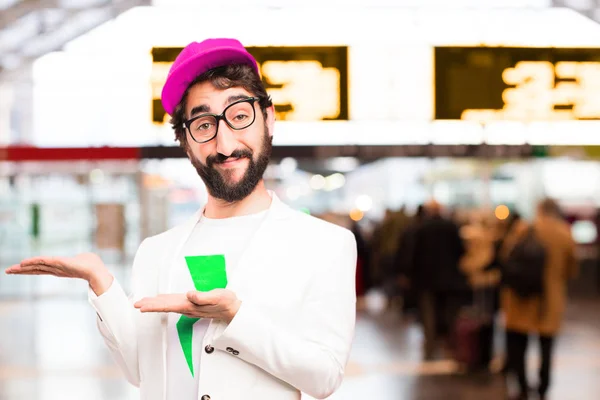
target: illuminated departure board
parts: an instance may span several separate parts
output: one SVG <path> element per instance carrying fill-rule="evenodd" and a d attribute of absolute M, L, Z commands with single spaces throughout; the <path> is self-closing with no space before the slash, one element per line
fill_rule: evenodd
<path fill-rule="evenodd" d="M 267 90 L 273 101 L 276 113 L 276 119 L 292 121 L 348 120 L 347 47 L 337 46 L 335 47 L 247 47 L 248 51 L 254 56 L 259 65 Z M 178 47 L 154 47 L 152 51 L 153 66 L 152 71 L 152 114 L 153 122 L 161 124 L 168 121 L 169 116 L 165 113 L 160 100 L 162 89 L 170 67 L 182 48 Z"/>
<path fill-rule="evenodd" d="M 483 122 L 498 120 L 533 121 L 568 120 L 591 120 L 600 119 L 600 48 L 521 48 L 499 47 L 436 47 L 434 52 L 435 62 L 435 119 L 469 120 Z"/>

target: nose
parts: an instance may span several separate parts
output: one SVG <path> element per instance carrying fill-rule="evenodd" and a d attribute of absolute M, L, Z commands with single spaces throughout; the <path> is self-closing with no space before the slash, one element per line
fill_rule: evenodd
<path fill-rule="evenodd" d="M 227 124 L 224 120 L 219 121 L 218 133 L 215 139 L 216 140 L 217 152 L 225 156 L 229 157 L 232 153 L 237 147 L 237 140 L 233 131 Z"/>

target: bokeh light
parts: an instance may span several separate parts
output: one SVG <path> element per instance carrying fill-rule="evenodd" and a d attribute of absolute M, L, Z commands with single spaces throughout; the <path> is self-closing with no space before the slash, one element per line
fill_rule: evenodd
<path fill-rule="evenodd" d="M 356 222 L 360 221 L 364 216 L 364 212 L 358 209 L 354 209 L 350 211 L 349 215 L 352 220 Z"/>
<path fill-rule="evenodd" d="M 510 215 L 510 211 L 508 207 L 505 205 L 498 205 L 495 210 L 495 215 L 497 219 L 501 220 L 505 220 Z"/>

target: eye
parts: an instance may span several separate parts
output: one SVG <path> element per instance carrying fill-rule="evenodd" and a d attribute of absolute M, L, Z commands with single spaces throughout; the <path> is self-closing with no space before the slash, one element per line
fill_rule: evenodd
<path fill-rule="evenodd" d="M 207 122 L 205 122 L 197 125 L 194 129 L 194 130 L 199 131 L 203 131 L 211 129 L 212 126 L 213 125 Z"/>
<path fill-rule="evenodd" d="M 227 121 L 232 124 L 235 128 L 240 129 L 245 126 L 251 122 L 253 110 L 253 106 L 249 103 L 245 101 L 241 101 L 243 102 L 234 103 L 227 109 L 226 114 Z"/>
<path fill-rule="evenodd" d="M 208 117 L 203 117 L 193 121 L 191 125 L 191 129 L 196 132 L 202 132 L 209 131 L 214 128 L 215 124 L 216 126 L 216 122 L 213 117 L 206 116 Z"/>
<path fill-rule="evenodd" d="M 243 121 L 249 117 L 247 114 L 243 113 L 239 113 L 234 116 L 234 121 Z"/>

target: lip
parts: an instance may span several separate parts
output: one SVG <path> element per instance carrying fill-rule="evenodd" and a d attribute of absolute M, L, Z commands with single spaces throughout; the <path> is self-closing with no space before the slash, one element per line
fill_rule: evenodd
<path fill-rule="evenodd" d="M 220 168 L 233 168 L 238 166 L 247 158 L 243 157 L 241 158 L 235 159 L 226 161 L 218 164 Z"/>

